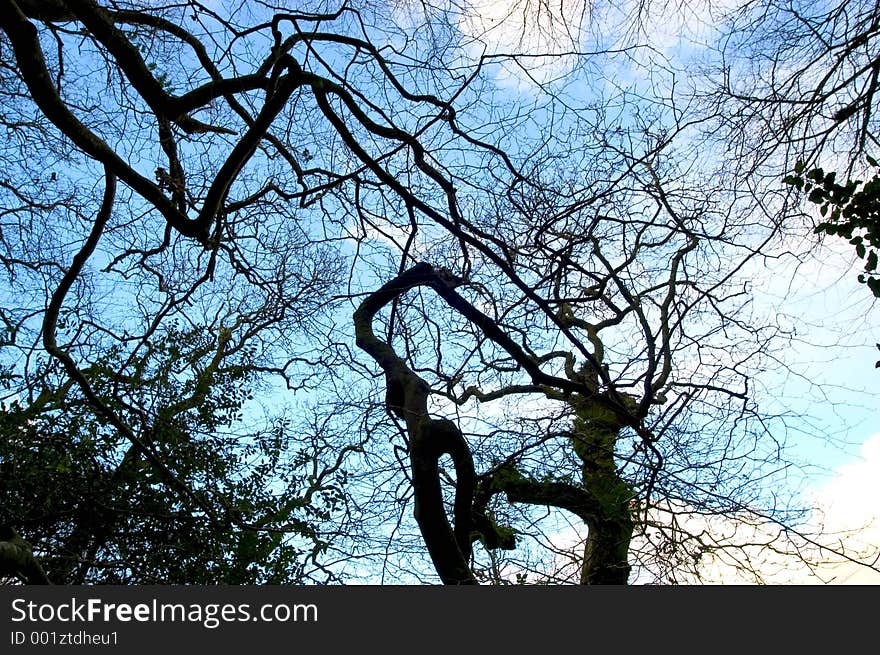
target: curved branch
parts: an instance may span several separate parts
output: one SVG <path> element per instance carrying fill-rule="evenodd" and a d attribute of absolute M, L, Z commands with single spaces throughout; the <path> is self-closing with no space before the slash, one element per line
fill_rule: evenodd
<path fill-rule="evenodd" d="M 427 406 L 430 389 L 428 383 L 410 369 L 389 344 L 379 339 L 373 331 L 372 324 L 377 311 L 411 288 L 437 281 L 438 275 L 430 265 L 420 264 L 398 276 L 367 297 L 353 314 L 357 345 L 371 356 L 384 370 L 386 381 L 386 407 L 405 422 L 409 436 L 409 450 L 415 502 L 415 517 L 436 570 L 444 584 L 477 584 L 468 564 L 471 552 L 472 505 L 475 485 L 474 466 L 469 446 L 453 421 L 430 418 Z M 456 487 L 453 513 L 454 527 L 450 525 L 444 508 L 438 461 L 445 453 L 452 457 L 456 474 Z"/>
<path fill-rule="evenodd" d="M 38 585 L 48 585 L 52 584 L 38 560 L 34 556 L 30 545 L 21 538 L 14 529 L 7 525 L 0 525 L 0 575 L 11 575 L 23 578 L 27 584 Z"/>
<path fill-rule="evenodd" d="M 522 503 L 563 509 L 579 517 L 588 528 L 581 568 L 581 584 L 627 584 L 631 567 L 628 563 L 628 553 L 633 527 L 629 511 L 629 497 L 608 492 L 614 489 L 614 479 L 610 476 L 584 475 L 584 486 L 554 480 L 544 481 L 525 477 L 511 464 L 494 470 L 480 479 L 476 493 L 483 511 L 478 525 L 484 533 L 488 523 L 484 513 L 489 499 L 493 494 L 504 493 L 509 503 Z M 496 528 L 486 536 L 491 537 L 500 531 Z M 502 542 L 497 547 L 506 547 Z"/>
<path fill-rule="evenodd" d="M 107 144 L 84 125 L 66 106 L 54 86 L 46 66 L 36 29 L 19 10 L 15 3 L 10 0 L 1 0 L 0 5 L 0 26 L 11 42 L 20 73 L 34 101 L 46 117 L 68 138 L 78 147 L 103 165 L 158 209 L 169 224 L 187 237 L 205 237 L 196 224 L 188 219 L 161 190 L 158 186 L 135 171 L 112 150 Z"/>
<path fill-rule="evenodd" d="M 344 88 L 312 74 L 303 82 L 311 86 L 318 107 L 353 153 L 383 182 L 396 192 L 410 208 L 416 208 L 461 241 L 463 257 L 467 257 L 466 244 L 470 245 L 498 266 L 509 280 L 519 288 L 528 299 L 535 303 L 581 353 L 607 385 L 611 386 L 611 380 L 590 352 L 567 325 L 541 296 L 516 273 L 505 258 L 486 244 L 493 243 L 503 247 L 494 236 L 479 229 L 465 220 L 458 209 L 455 186 L 435 168 L 428 163 L 425 149 L 417 139 L 396 127 L 377 124 L 365 114 L 351 94 Z M 361 125 L 375 135 L 406 144 L 412 150 L 415 165 L 438 185 L 445 194 L 449 218 L 407 189 L 375 159 L 368 154 L 349 129 L 342 118 L 332 107 L 328 97 L 330 93 L 338 97 Z M 633 425 L 634 429 L 638 423 L 634 418 Z"/>
<path fill-rule="evenodd" d="M 11 0 L 0 0 L 0 25 L 12 44 L 19 70 L 35 102 L 47 118 L 78 147 L 102 164 L 159 210 L 167 222 L 182 234 L 208 244 L 211 226 L 221 213 L 231 185 L 267 134 L 271 125 L 301 82 L 302 71 L 296 61 L 288 57 L 281 60 L 267 83 L 275 86 L 267 92 L 266 101 L 258 115 L 249 124 L 248 130 L 238 141 L 215 176 L 198 216 L 190 219 L 157 185 L 134 170 L 69 110 L 53 85 L 42 53 L 36 28 Z M 78 17 L 90 30 L 99 29 L 96 37 L 118 61 L 120 67 L 154 112 L 158 121 L 171 120 L 185 128 L 174 98 L 169 97 L 143 63 L 136 51 L 137 59 L 129 52 L 133 46 L 119 34 L 108 17 L 101 15 L 101 10 L 89 2 L 78 2 L 76 8 Z M 195 125 L 184 122 L 191 131 L 205 131 L 206 127 L 190 118 Z"/>
<path fill-rule="evenodd" d="M 65 0 L 65 4 L 71 12 L 107 50 L 113 57 L 120 69 L 157 117 L 171 120 L 188 133 L 194 133 L 210 131 L 228 133 L 233 133 L 225 128 L 217 128 L 203 123 L 187 115 L 185 105 L 179 98 L 169 95 L 152 73 L 138 50 L 116 27 L 111 17 L 105 9 L 91 0 Z"/>
<path fill-rule="evenodd" d="M 53 294 L 45 313 L 42 325 L 43 344 L 47 352 L 61 363 L 68 375 L 80 388 L 88 402 L 100 416 L 107 420 L 148 461 L 158 470 L 165 480 L 193 504 L 203 509 L 211 520 L 217 522 L 213 510 L 173 473 L 157 454 L 145 442 L 141 440 L 117 413 L 99 398 L 86 377 L 69 354 L 57 344 L 56 335 L 57 322 L 65 297 L 80 274 L 86 262 L 93 252 L 110 217 L 115 197 L 116 180 L 111 171 L 105 168 L 105 188 L 102 203 L 88 237 L 79 252 L 75 255 L 71 264 Z"/>

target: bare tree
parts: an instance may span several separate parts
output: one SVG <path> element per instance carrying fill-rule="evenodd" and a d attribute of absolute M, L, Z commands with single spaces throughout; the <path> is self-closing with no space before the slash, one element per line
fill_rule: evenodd
<path fill-rule="evenodd" d="M 762 0 L 748 3 L 728 13 L 721 24 L 718 59 L 709 67 L 711 83 L 707 88 L 719 135 L 732 148 L 733 160 L 739 161 L 744 171 L 770 176 L 782 162 L 782 175 L 793 172 L 794 161 L 801 160 L 809 165 L 840 161 L 848 173 L 864 167 L 863 155 L 878 147 L 875 109 L 878 80 L 878 16 L 876 3 L 855 1 L 823 6 L 803 2 L 783 3 Z"/>
<path fill-rule="evenodd" d="M 661 559 L 670 571 L 690 566 L 718 542 L 657 521 L 656 509 L 775 524 L 786 538 L 810 540 L 768 482 L 785 464 L 772 421 L 753 403 L 752 376 L 787 338 L 777 327 L 752 320 L 746 269 L 776 236 L 776 223 L 757 221 L 736 202 L 737 192 L 700 175 L 687 136 L 694 119 L 672 102 L 648 107 L 620 87 L 578 99 L 566 83 L 530 76 L 531 96 L 515 96 L 492 77 L 499 62 L 527 72 L 530 53 L 479 52 L 462 34 L 462 6 L 409 8 L 410 27 L 368 3 L 296 9 L 244 2 L 215 9 L 193 2 L 154 6 L 86 0 L 42 3 L 6 1 L 1 6 L 3 123 L 12 137 L 1 149 L 7 170 L 0 186 L 4 211 L 0 256 L 11 291 L 3 296 L 4 362 L 12 381 L 6 398 L 30 412 L 45 390 L 53 412 L 74 397 L 115 440 L 111 451 L 147 468 L 168 493 L 164 506 L 264 540 L 251 556 L 296 534 L 310 538 L 309 569 L 327 581 L 373 569 L 453 583 L 531 579 L 625 584 L 633 566 Z M 252 421 L 255 402 L 283 393 L 310 405 L 302 442 L 284 438 L 254 463 L 258 480 L 294 450 L 297 466 L 281 467 L 281 480 L 311 466 L 294 492 L 243 513 L 230 491 L 182 470 L 170 442 L 156 436 L 170 423 L 185 447 L 203 447 L 222 430 L 224 411 Z M 578 520 L 587 531 L 572 574 L 554 571 L 565 550 L 540 515 Z M 592 67 L 642 48 L 560 52 L 574 83 L 584 83 Z M 91 526 L 66 563 L 92 570 L 105 527 Z M 408 505 L 412 498 L 419 535 L 414 538 Z M 264 445 L 270 430 L 250 437 Z M 193 340 L 174 350 L 182 333 Z"/>

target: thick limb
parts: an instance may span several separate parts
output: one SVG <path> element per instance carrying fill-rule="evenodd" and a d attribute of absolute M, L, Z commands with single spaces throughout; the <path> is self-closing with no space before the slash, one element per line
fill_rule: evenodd
<path fill-rule="evenodd" d="M 11 526 L 5 525 L 0 525 L 0 575 L 4 576 L 9 575 L 22 578 L 29 584 L 52 584 L 39 562 L 34 556 L 29 544 L 23 540 Z"/>
<path fill-rule="evenodd" d="M 354 315 L 357 345 L 369 354 L 384 370 L 386 381 L 386 404 L 389 410 L 405 422 L 410 441 L 409 446 L 415 502 L 415 517 L 434 565 L 444 584 L 475 584 L 476 580 L 468 565 L 471 549 L 471 513 L 475 480 L 474 466 L 469 447 L 455 424 L 450 421 L 434 419 L 429 416 L 427 402 L 430 391 L 429 385 L 408 367 L 404 360 L 398 356 L 390 345 L 376 337 L 371 325 L 375 314 L 390 301 L 411 288 L 439 277 L 429 265 L 417 265 L 383 286 L 364 300 Z M 445 453 L 452 457 L 457 478 L 453 515 L 454 527 L 450 525 L 444 506 L 438 461 Z"/>

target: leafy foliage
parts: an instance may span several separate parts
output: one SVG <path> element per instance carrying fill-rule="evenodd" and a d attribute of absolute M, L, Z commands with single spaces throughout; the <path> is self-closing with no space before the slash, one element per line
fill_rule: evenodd
<path fill-rule="evenodd" d="M 135 584 L 139 583 L 238 584 L 301 582 L 304 560 L 325 548 L 314 525 L 336 508 L 343 489 L 330 483 L 309 503 L 305 498 L 312 456 L 290 455 L 295 426 L 279 417 L 265 431 L 245 433 L 236 432 L 254 373 L 236 361 L 222 366 L 210 354 L 215 345 L 203 329 L 173 330 L 156 339 L 148 353 L 133 367 L 142 377 L 130 386 L 132 397 L 119 399 L 119 408 L 141 424 L 140 437 L 170 464 L 173 475 L 191 487 L 203 507 L 194 507 L 111 427 L 102 422 L 71 386 L 61 391 L 44 388 L 32 403 L 15 401 L 0 409 L 0 524 L 14 525 L 39 553 L 53 582 Z M 88 372 L 96 386 L 111 383 L 113 370 L 119 369 L 118 353 L 111 351 Z"/>
<path fill-rule="evenodd" d="M 809 202 L 818 206 L 823 219 L 815 228 L 816 232 L 846 238 L 854 246 L 857 256 L 864 261 L 864 272 L 858 276 L 859 282 L 867 285 L 875 297 L 880 297 L 880 280 L 877 269 L 880 244 L 880 171 L 867 181 L 849 180 L 843 184 L 837 182 L 837 174 L 833 172 L 826 173 L 822 168 L 815 168 L 805 173 L 803 162 L 796 165 L 795 174 L 785 177 L 784 182 L 806 194 Z M 876 169 L 880 169 L 875 159 L 868 157 L 868 163 Z"/>

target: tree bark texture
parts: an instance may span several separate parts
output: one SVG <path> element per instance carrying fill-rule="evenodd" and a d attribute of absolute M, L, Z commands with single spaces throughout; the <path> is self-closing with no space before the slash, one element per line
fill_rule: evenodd
<path fill-rule="evenodd" d="M 455 424 L 448 420 L 431 418 L 426 407 L 431 388 L 423 379 L 411 370 L 390 345 L 377 338 L 372 328 L 373 317 L 382 307 L 407 290 L 420 285 L 444 283 L 442 277 L 428 264 L 419 264 L 394 279 L 366 298 L 354 314 L 357 345 L 371 356 L 384 370 L 386 382 L 386 407 L 405 423 L 409 438 L 409 450 L 415 505 L 415 517 L 435 568 L 444 584 L 477 584 L 468 562 L 471 552 L 471 511 L 475 480 L 474 466 L 469 447 Z M 452 457 L 456 475 L 456 487 L 452 527 L 444 508 L 438 461 L 445 453 Z"/>
<path fill-rule="evenodd" d="M 481 536 L 487 548 L 514 548 L 512 534 L 494 525 L 486 516 L 486 505 L 493 494 L 505 493 L 509 502 L 557 507 L 576 514 L 589 527 L 579 581 L 583 584 L 627 584 L 629 574 L 628 551 L 634 527 L 631 510 L 632 490 L 618 474 L 614 460 L 614 446 L 622 429 L 633 422 L 632 414 L 620 409 L 620 402 L 596 390 L 596 385 L 578 376 L 566 379 L 548 375 L 490 318 L 472 306 L 454 290 L 462 281 L 423 262 L 398 275 L 366 298 L 354 314 L 357 345 L 370 355 L 384 371 L 386 384 L 386 405 L 389 411 L 405 422 L 410 442 L 410 460 L 415 499 L 415 516 L 436 570 L 445 584 L 472 584 L 476 582 L 468 564 L 475 535 Z M 571 445 L 582 463 L 581 484 L 531 479 L 521 474 L 512 464 L 494 470 L 477 478 L 470 450 L 459 429 L 452 421 L 431 418 L 426 407 L 431 388 L 390 346 L 375 335 L 371 326 L 377 312 L 403 293 L 417 286 L 428 286 L 521 364 L 538 389 L 554 389 L 553 397 L 563 397 L 576 415 L 570 435 Z M 443 505 L 438 460 L 445 453 L 453 458 L 457 481 L 453 515 L 454 523 L 451 527 Z"/>

